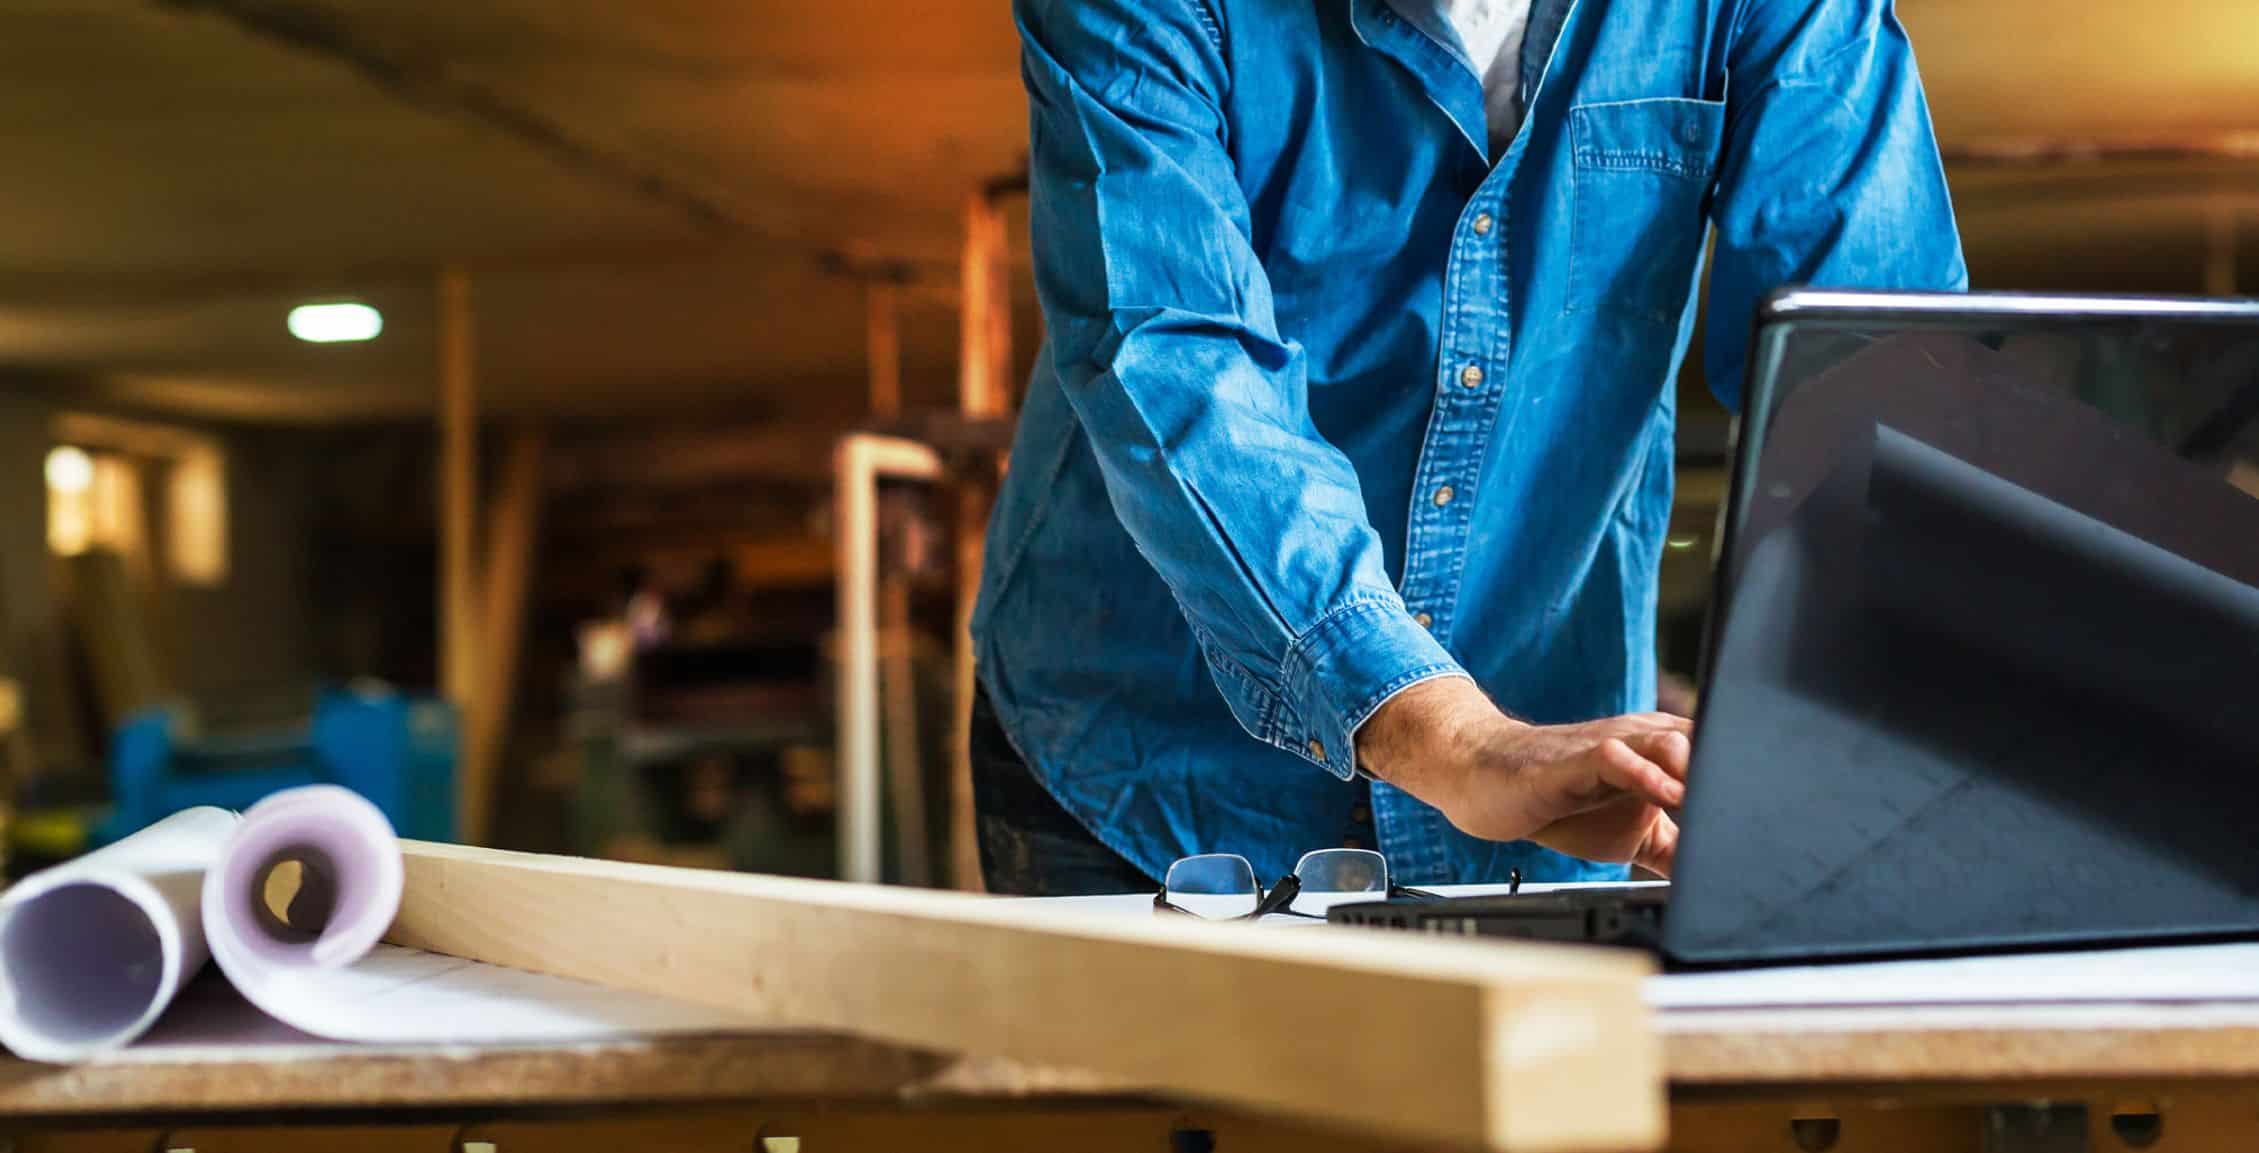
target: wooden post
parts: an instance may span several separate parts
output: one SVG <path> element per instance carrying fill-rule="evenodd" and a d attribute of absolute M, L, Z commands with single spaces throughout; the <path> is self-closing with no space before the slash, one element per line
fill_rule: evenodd
<path fill-rule="evenodd" d="M 895 820 L 900 881 L 922 887 L 931 883 L 922 752 L 918 735 L 911 600 L 911 575 L 903 563 L 882 570 L 879 577 L 879 653 L 882 695 L 881 708 L 888 793 Z M 867 283 L 867 368 L 872 417 L 880 422 L 896 420 L 901 414 L 901 385 L 897 295 L 896 287 L 883 270 Z M 874 532 L 883 533 L 886 527 L 882 519 L 874 525 Z"/>
<path fill-rule="evenodd" d="M 994 194 L 979 189 L 967 198 L 961 273 L 959 400 L 961 413 L 968 417 L 999 417 L 1009 411 L 1010 312 L 1004 219 Z M 960 480 L 954 547 L 954 568 L 957 580 L 954 631 L 954 711 L 951 740 L 951 870 L 954 887 L 971 891 L 982 889 L 969 760 L 970 715 L 975 692 L 974 655 L 969 626 L 980 582 L 983 542 L 994 478 L 970 473 Z"/>
<path fill-rule="evenodd" d="M 885 756 L 889 798 L 894 816 L 899 870 L 896 878 L 903 884 L 923 887 L 933 883 L 925 798 L 924 761 L 917 714 L 913 632 L 911 625 L 911 582 L 908 574 L 898 569 L 882 574 L 879 601 L 882 708 Z"/>
<path fill-rule="evenodd" d="M 1012 412 L 1015 388 L 1012 379 L 1012 340 L 1013 318 L 1010 291 L 1010 246 L 1002 200 L 1004 193 L 993 190 L 983 197 L 982 221 L 987 232 L 985 260 L 990 285 L 986 300 L 988 321 L 986 393 L 979 398 L 978 415 L 996 417 Z"/>
<path fill-rule="evenodd" d="M 487 527 L 489 545 L 481 619 L 485 634 L 477 651 L 478 666 L 459 774 L 465 786 L 460 836 L 481 841 L 489 835 L 502 756 L 512 715 L 531 564 L 540 515 L 546 432 L 537 426 L 513 432 Z"/>
<path fill-rule="evenodd" d="M 477 462 L 477 410 L 473 312 L 469 277 L 457 266 L 441 272 L 438 283 L 440 491 L 439 610 L 438 664 L 441 695 L 456 708 L 466 741 L 475 724 L 477 664 L 477 545 L 475 520 L 479 489 Z M 474 779 L 468 758 L 459 754 L 457 788 L 458 836 L 476 844 L 485 834 L 485 782 Z"/>

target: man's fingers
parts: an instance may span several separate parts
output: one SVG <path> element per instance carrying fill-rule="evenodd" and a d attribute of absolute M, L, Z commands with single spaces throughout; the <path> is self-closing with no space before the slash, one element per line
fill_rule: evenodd
<path fill-rule="evenodd" d="M 1666 730 L 1684 733 L 1691 733 L 1693 722 L 1689 717 L 1663 712 L 1647 712 L 1627 715 L 1622 720 L 1635 724 L 1643 730 L 1656 731 Z"/>
<path fill-rule="evenodd" d="M 1684 781 L 1691 755 L 1691 741 L 1686 733 L 1675 730 L 1665 730 L 1648 734 L 1629 742 L 1639 752 L 1675 779 Z"/>
<path fill-rule="evenodd" d="M 1636 853 L 1633 863 L 1667 878 L 1672 874 L 1679 831 L 1676 823 L 1668 814 L 1658 814 L 1647 839 Z"/>
<path fill-rule="evenodd" d="M 1620 738 L 1608 738 L 1596 748 L 1601 780 L 1614 789 L 1640 797 L 1650 803 L 1666 808 L 1676 808 L 1683 802 L 1685 786 L 1682 781 Z M 1684 772 L 1682 758 L 1679 776 Z"/>

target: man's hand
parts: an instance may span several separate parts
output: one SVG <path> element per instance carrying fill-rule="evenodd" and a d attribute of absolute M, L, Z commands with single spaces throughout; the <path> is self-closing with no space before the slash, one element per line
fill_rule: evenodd
<path fill-rule="evenodd" d="M 1682 803 L 1690 748 L 1688 720 L 1659 713 L 1637 714 L 1571 725 L 1535 726 L 1508 718 L 1468 679 L 1455 677 L 1422 682 L 1390 699 L 1358 730 L 1356 755 L 1367 770 L 1437 808 L 1464 833 L 1492 840 L 1528 839 L 1585 859 L 1628 862 L 1668 876 L 1679 831 L 1668 811 Z"/>

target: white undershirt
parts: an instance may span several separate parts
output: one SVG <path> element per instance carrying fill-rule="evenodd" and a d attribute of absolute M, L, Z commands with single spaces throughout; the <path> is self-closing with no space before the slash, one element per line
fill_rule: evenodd
<path fill-rule="evenodd" d="M 1518 131 L 1522 112 L 1520 105 L 1520 56 L 1533 0 L 1388 0 L 1405 18 L 1432 28 L 1429 16 L 1439 17 L 1451 28 L 1482 81 L 1489 143 L 1493 159 L 1501 155 Z"/>

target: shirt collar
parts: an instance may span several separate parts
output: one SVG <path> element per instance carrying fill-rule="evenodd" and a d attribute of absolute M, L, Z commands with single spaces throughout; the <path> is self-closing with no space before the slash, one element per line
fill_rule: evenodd
<path fill-rule="evenodd" d="M 1466 62 L 1455 35 L 1445 27 L 1438 36 L 1403 15 L 1387 0 L 1349 0 L 1351 28 L 1364 44 L 1397 62 L 1418 80 L 1429 99 L 1452 122 L 1465 142 L 1488 164 L 1487 119 L 1479 75 Z"/>

